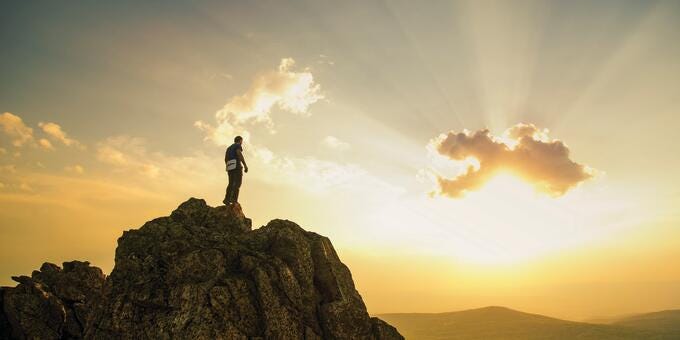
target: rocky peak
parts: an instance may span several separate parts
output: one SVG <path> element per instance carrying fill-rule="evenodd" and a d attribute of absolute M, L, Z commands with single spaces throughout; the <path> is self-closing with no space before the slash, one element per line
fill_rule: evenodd
<path fill-rule="evenodd" d="M 328 238 L 305 230 L 289 220 L 273 220 L 263 227 L 254 230 L 238 205 L 209 207 L 204 200 L 192 198 L 182 204 L 168 216 L 155 219 L 144 224 L 141 228 L 127 231 L 119 238 L 115 256 L 115 267 L 106 279 L 99 269 L 84 262 L 66 262 L 63 269 L 55 265 L 46 263 L 30 277 L 16 277 L 17 287 L 3 287 L 0 295 L 3 311 L 0 316 L 3 337 L 24 338 L 163 338 L 222 339 L 403 339 L 396 329 L 381 320 L 369 316 L 361 297 L 355 288 L 349 269 L 342 263 Z"/>

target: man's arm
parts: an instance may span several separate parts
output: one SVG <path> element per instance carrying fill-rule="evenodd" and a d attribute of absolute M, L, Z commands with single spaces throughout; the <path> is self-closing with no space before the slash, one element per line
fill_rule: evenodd
<path fill-rule="evenodd" d="M 241 150 L 237 150 L 237 156 L 240 162 L 242 162 L 244 166 L 244 172 L 248 173 L 248 167 L 246 163 Z"/>

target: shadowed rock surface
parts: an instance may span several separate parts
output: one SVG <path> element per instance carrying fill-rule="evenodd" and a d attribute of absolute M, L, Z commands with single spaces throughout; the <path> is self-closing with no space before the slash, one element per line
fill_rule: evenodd
<path fill-rule="evenodd" d="M 274 220 L 259 229 L 251 230 L 251 222 L 243 214 L 238 206 L 211 208 L 202 200 L 193 198 L 181 204 L 170 216 L 149 221 L 139 229 L 127 231 L 119 238 L 115 258 L 115 266 L 109 277 L 105 278 L 101 271 L 85 262 L 66 262 L 63 269 L 47 263 L 30 277 L 13 278 L 20 283 L 14 288 L 3 287 L 0 296 L 3 309 L 0 315 L 0 336 L 8 338 L 64 339 L 69 338 L 106 339 L 114 338 L 195 339 L 403 339 L 396 329 L 378 318 L 370 318 L 360 295 L 356 290 L 349 270 L 339 259 L 328 238 L 306 231 L 294 223 L 286 220 Z"/>
<path fill-rule="evenodd" d="M 15 287 L 0 287 L 0 303 L 2 307 L 0 314 L 0 338 L 5 339 L 72 339 L 82 338 L 84 325 L 90 314 L 90 309 L 87 303 L 100 300 L 102 288 L 105 281 L 105 277 L 100 268 L 90 266 L 88 262 L 71 261 L 63 263 L 64 269 L 50 263 L 44 263 L 38 271 L 33 271 L 31 277 L 26 276 L 12 277 L 19 284 Z"/>

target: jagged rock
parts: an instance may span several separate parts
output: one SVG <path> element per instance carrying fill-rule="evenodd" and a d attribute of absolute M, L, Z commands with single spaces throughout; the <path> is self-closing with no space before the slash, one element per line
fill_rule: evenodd
<path fill-rule="evenodd" d="M 113 338 L 196 339 L 403 339 L 396 329 L 379 319 L 369 317 L 361 297 L 356 290 L 349 270 L 339 259 L 329 239 L 303 229 L 292 221 L 274 220 L 257 230 L 251 230 L 251 221 L 244 216 L 238 205 L 211 208 L 202 200 L 192 198 L 179 206 L 170 216 L 155 219 L 144 224 L 140 229 L 127 231 L 119 238 L 115 258 L 115 267 L 108 278 L 97 281 L 93 275 L 84 275 L 80 265 L 65 262 L 63 271 L 54 265 L 46 264 L 30 278 L 16 278 L 20 283 L 16 288 L 5 288 L 0 297 L 5 312 L 0 314 L 0 326 L 9 325 L 13 337 L 108 339 Z M 41 315 L 40 320 L 24 318 L 24 324 L 17 321 L 24 315 Z M 63 275 L 78 267 L 78 274 Z M 30 328 L 34 333 L 19 333 Z"/>
<path fill-rule="evenodd" d="M 0 291 L 0 301 L 3 307 L 0 317 L 0 335 L 4 338 L 31 339 L 50 339 L 81 338 L 83 334 L 83 327 L 89 315 L 89 309 L 85 305 L 91 301 L 98 301 L 106 277 L 99 268 L 90 266 L 88 262 L 71 261 L 63 263 L 64 269 L 54 264 L 44 263 L 39 271 L 34 271 L 30 277 L 26 276 L 12 277 L 19 284 L 15 287 L 2 287 Z"/>

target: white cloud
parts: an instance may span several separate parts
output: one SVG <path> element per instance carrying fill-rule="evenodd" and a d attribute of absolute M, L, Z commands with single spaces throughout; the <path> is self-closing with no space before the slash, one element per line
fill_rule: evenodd
<path fill-rule="evenodd" d="M 335 186 L 345 184 L 367 173 L 358 166 L 350 164 L 345 165 L 330 161 L 326 161 L 313 158 L 297 158 L 278 156 L 268 149 L 264 148 L 257 148 L 252 154 L 264 165 L 268 167 L 265 178 L 274 182 L 291 184 L 314 191 L 320 191 Z"/>
<path fill-rule="evenodd" d="M 319 55 L 320 60 L 317 61 L 318 64 L 333 66 L 335 65 L 335 61 L 331 60 L 329 56 L 322 54 Z"/>
<path fill-rule="evenodd" d="M 285 183 L 300 189 L 315 193 L 326 193 L 333 190 L 343 190 L 367 192 L 374 194 L 381 194 L 387 192 L 392 194 L 403 192 L 403 188 L 392 185 L 374 176 L 357 164 L 348 163 L 344 164 L 326 160 L 322 160 L 311 157 L 290 157 L 277 155 L 267 148 L 259 147 L 252 151 L 245 151 L 262 165 L 266 169 L 261 170 L 253 169 L 252 174 L 264 181 L 277 184 Z"/>
<path fill-rule="evenodd" d="M 50 137 L 55 140 L 60 142 L 67 146 L 74 146 L 82 148 L 82 144 L 78 141 L 69 137 L 66 132 L 62 130 L 61 126 L 55 123 L 51 122 L 39 122 L 38 126 Z"/>
<path fill-rule="evenodd" d="M 309 69 L 294 70 L 295 62 L 292 58 L 285 58 L 280 61 L 277 69 L 266 72 L 256 77 L 247 91 L 240 95 L 232 97 L 223 108 L 215 114 L 216 126 L 202 121 L 195 121 L 194 126 L 206 134 L 206 139 L 220 146 L 230 145 L 237 134 L 244 137 L 246 157 L 251 169 L 248 176 L 257 178 L 265 182 L 289 185 L 299 189 L 317 193 L 339 189 L 353 191 L 377 191 L 384 192 L 381 187 L 392 193 L 401 190 L 373 176 L 356 164 L 345 164 L 308 157 L 293 157 L 278 154 L 268 148 L 253 143 L 250 130 L 256 126 L 266 127 L 271 132 L 275 132 L 275 123 L 270 113 L 275 108 L 298 115 L 308 116 L 310 106 L 325 97 L 321 93 L 321 86 L 314 81 L 314 77 Z M 322 142 L 328 147 L 338 150 L 349 149 L 349 144 L 333 136 L 328 136 Z"/>
<path fill-rule="evenodd" d="M 195 122 L 194 126 L 200 129 L 206 133 L 206 139 L 211 140 L 218 145 L 230 145 L 235 135 L 242 135 L 246 141 L 250 135 L 247 127 L 258 124 L 264 124 L 271 132 L 275 132 L 271 112 L 274 107 L 294 114 L 309 115 L 308 107 L 323 98 L 319 84 L 315 83 L 312 73 L 307 69 L 300 71 L 293 71 L 295 61 L 291 58 L 283 58 L 277 69 L 266 72 L 256 77 L 248 90 L 241 95 L 232 97 L 215 115 L 217 124 L 216 126 L 200 121 Z"/>
<path fill-rule="evenodd" d="M 228 80 L 232 80 L 233 78 L 234 77 L 230 74 L 226 73 L 215 73 L 210 76 L 209 80 L 213 80 L 217 78 L 223 78 Z"/>
<path fill-rule="evenodd" d="M 21 118 L 9 112 L 4 112 L 0 117 L 0 126 L 5 134 L 12 140 L 12 144 L 16 147 L 20 147 L 25 144 L 33 141 L 33 131 L 31 127 L 26 126 Z"/>
<path fill-rule="evenodd" d="M 54 150 L 54 148 L 49 140 L 45 139 L 46 138 L 42 138 L 38 140 L 38 145 L 42 148 L 48 150 Z"/>
<path fill-rule="evenodd" d="M 145 141 L 140 138 L 125 136 L 111 137 L 97 144 L 97 159 L 102 162 L 111 165 L 118 170 L 123 170 L 127 171 L 132 170 L 140 174 L 151 177 L 155 177 L 159 171 L 149 171 L 151 167 L 148 154 L 144 145 Z"/>
<path fill-rule="evenodd" d="M 349 143 L 343 141 L 333 136 L 326 136 L 323 140 L 323 144 L 328 147 L 335 150 L 343 151 L 349 149 L 350 147 Z"/>
<path fill-rule="evenodd" d="M 46 138 L 39 138 L 34 137 L 33 129 L 23 122 L 22 118 L 9 112 L 5 112 L 0 117 L 0 125 L 1 131 L 11 139 L 12 143 L 15 147 L 21 147 L 27 144 L 34 147 L 36 146 L 48 150 L 53 150 L 54 146 L 52 142 Z M 47 136 L 53 140 L 60 142 L 68 146 L 75 146 L 80 148 L 84 148 L 82 144 L 76 140 L 69 137 L 58 124 L 50 122 L 40 122 L 38 125 Z M 8 151 L 0 147 L 0 154 L 4 154 Z M 22 154 L 18 151 L 15 151 L 14 156 L 18 157 Z"/>
<path fill-rule="evenodd" d="M 215 174 L 224 171 L 224 166 L 219 164 L 223 161 L 218 157 L 207 158 L 203 153 L 197 153 L 187 156 L 174 156 L 148 150 L 145 139 L 127 136 L 115 136 L 107 139 L 97 144 L 97 158 L 100 162 L 110 165 L 114 173 L 123 174 L 127 180 L 142 182 L 146 185 L 163 185 L 171 187 L 190 187 L 195 185 L 200 177 L 211 181 Z"/>
<path fill-rule="evenodd" d="M 130 162 L 127 155 L 120 150 L 123 149 L 133 149 L 133 152 L 138 154 L 140 151 L 140 146 L 143 140 L 124 136 L 119 136 L 117 137 L 111 137 L 102 142 L 97 145 L 97 159 L 101 162 L 120 167 L 128 165 Z"/>

